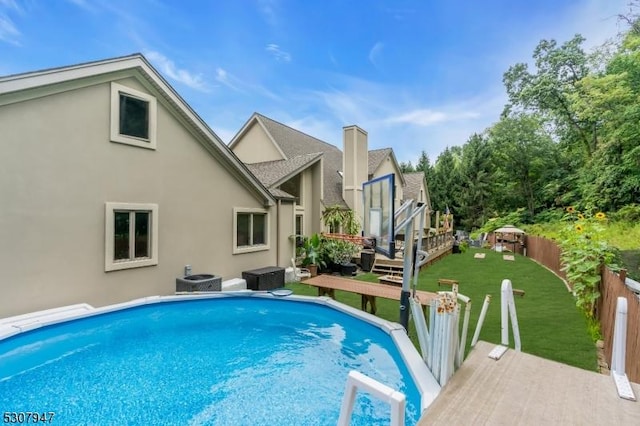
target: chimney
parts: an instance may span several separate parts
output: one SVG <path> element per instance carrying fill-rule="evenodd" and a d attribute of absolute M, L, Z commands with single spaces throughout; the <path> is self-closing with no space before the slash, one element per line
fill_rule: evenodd
<path fill-rule="evenodd" d="M 355 125 L 343 127 L 343 198 L 348 206 L 353 210 L 362 223 L 363 213 L 362 184 L 368 180 L 368 145 L 367 132 Z"/>

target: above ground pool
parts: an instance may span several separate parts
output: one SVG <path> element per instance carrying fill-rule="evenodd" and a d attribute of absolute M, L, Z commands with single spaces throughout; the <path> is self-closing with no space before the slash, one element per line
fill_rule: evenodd
<path fill-rule="evenodd" d="M 0 340 L 0 407 L 5 414 L 35 413 L 53 415 L 52 424 L 125 424 L 298 425 L 336 425 L 347 377 L 350 370 L 356 370 L 406 394 L 406 425 L 416 424 L 420 414 L 420 395 L 403 359 L 389 334 L 377 326 L 322 304 L 286 299 L 234 296 L 147 304 L 47 326 Z M 352 420 L 353 425 L 389 424 L 389 405 L 359 392 Z"/>

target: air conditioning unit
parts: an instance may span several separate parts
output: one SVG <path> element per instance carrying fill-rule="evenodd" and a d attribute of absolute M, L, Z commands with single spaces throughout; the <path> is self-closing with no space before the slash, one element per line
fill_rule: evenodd
<path fill-rule="evenodd" d="M 222 277 L 209 274 L 195 274 L 197 275 L 192 275 L 176 278 L 176 292 L 212 291 L 221 291 Z"/>

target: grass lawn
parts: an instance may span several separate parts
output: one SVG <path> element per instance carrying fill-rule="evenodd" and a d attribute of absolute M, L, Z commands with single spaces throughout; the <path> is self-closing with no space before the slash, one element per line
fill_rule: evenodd
<path fill-rule="evenodd" d="M 552 273 L 524 256 L 516 255 L 515 261 L 504 261 L 501 253 L 480 249 L 470 249 L 466 253 L 451 255 L 423 269 L 419 276 L 418 289 L 435 292 L 446 288 L 437 288 L 438 277 L 459 280 L 459 292 L 471 298 L 472 304 L 467 349 L 470 345 L 485 295 L 489 294 L 492 298 L 479 339 L 500 344 L 500 288 L 503 279 L 511 279 L 514 289 L 523 289 L 527 294 L 523 297 L 515 296 L 515 300 L 523 351 L 538 356 L 581 368 L 595 371 L 597 367 L 596 348 L 588 333 L 586 320 L 576 307 L 573 296 L 568 292 L 563 282 Z M 377 302 L 378 316 L 396 323 L 399 319 L 399 302 L 378 298 Z M 336 291 L 336 300 L 360 309 L 360 295 Z M 296 294 L 317 295 L 317 289 L 303 284 L 287 284 Z M 364 273 L 356 278 L 377 283 L 377 275 Z M 474 259 L 474 253 L 487 253 L 485 259 Z M 409 335 L 417 346 L 417 340 L 412 328 Z M 510 346 L 513 347 L 513 336 L 510 330 Z"/>

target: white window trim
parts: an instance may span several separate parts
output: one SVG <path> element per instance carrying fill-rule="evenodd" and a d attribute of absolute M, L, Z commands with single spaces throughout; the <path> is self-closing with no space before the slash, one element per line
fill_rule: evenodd
<path fill-rule="evenodd" d="M 246 208 L 234 207 L 233 210 L 233 254 L 239 254 L 269 250 L 270 248 L 270 215 L 268 210 L 260 208 Z M 257 245 L 238 247 L 237 242 L 237 218 L 239 213 L 258 213 L 266 215 L 265 224 L 266 243 Z"/>
<path fill-rule="evenodd" d="M 158 265 L 158 204 L 124 203 L 107 202 L 105 205 L 105 272 L 149 266 Z M 114 212 L 119 210 L 132 211 L 151 211 L 151 224 L 150 235 L 151 241 L 150 248 L 152 257 L 133 260 L 114 260 Z"/>
<path fill-rule="evenodd" d="M 110 141 L 148 149 L 155 150 L 157 143 L 157 102 L 156 98 L 148 94 L 111 81 L 111 111 L 110 134 Z M 121 93 L 132 97 L 141 99 L 149 103 L 149 139 L 146 139 L 120 134 L 119 129 L 120 118 L 119 116 L 120 112 L 119 101 Z"/>

